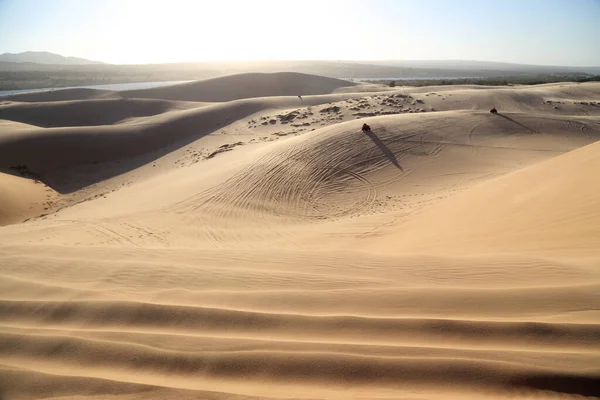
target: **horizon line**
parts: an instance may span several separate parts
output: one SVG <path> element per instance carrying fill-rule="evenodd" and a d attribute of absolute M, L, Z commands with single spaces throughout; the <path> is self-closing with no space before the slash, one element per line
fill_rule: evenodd
<path fill-rule="evenodd" d="M 140 62 L 124 63 L 100 61 L 78 56 L 64 56 L 60 54 L 42 50 L 28 50 L 19 53 L 7 52 L 0 53 L 0 56 L 5 55 L 17 55 L 25 53 L 45 53 L 59 56 L 65 58 L 75 58 L 99 64 L 118 66 L 182 64 L 222 63 L 248 63 L 303 62 L 336 62 L 359 63 L 382 62 L 444 62 L 487 63 L 534 67 L 549 67 L 572 68 L 600 68 L 600 65 L 572 65 L 550 64 L 534 64 L 518 62 L 498 61 L 475 59 L 407 59 L 393 58 L 371 59 L 269 59 L 209 60 L 197 61 L 199 60 L 181 61 L 147 62 Z M 62 64 L 54 64 L 38 63 L 31 61 L 0 61 L 3 63 L 13 63 L 49 65 L 64 65 Z M 86 64 L 73 64 L 73 66 L 82 66 Z"/>

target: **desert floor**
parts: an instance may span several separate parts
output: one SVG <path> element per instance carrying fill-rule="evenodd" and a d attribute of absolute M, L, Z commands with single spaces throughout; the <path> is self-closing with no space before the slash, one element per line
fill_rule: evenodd
<path fill-rule="evenodd" d="M 123 92 L 76 89 L 17 95 L 0 100 L 0 399 L 140 400 L 153 399 L 527 399 L 600 397 L 600 142 L 600 83 L 567 83 L 505 87 L 457 86 L 411 88 L 368 85 L 303 74 L 283 73 L 238 75 L 160 88 Z M 362 123 L 370 124 L 372 132 L 361 132 Z"/>

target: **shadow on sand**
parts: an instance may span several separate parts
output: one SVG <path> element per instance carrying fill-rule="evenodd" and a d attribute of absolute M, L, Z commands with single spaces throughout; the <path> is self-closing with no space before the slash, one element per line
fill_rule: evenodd
<path fill-rule="evenodd" d="M 67 194 L 75 192 L 89 186 L 112 178 L 124 174 L 151 163 L 205 136 L 205 134 L 201 134 L 183 139 L 147 153 L 127 158 L 79 165 L 66 169 L 62 169 L 45 174 L 43 178 L 44 182 L 50 187 L 61 194 Z"/>
<path fill-rule="evenodd" d="M 494 114 L 518 125 L 531 132 L 535 133 L 539 133 L 539 132 L 517 121 L 503 114 L 498 113 Z"/>
<path fill-rule="evenodd" d="M 519 387 L 531 388 L 573 395 L 596 397 L 600 396 L 600 378 L 597 376 L 588 376 L 549 374 L 544 374 L 530 376 L 513 379 L 510 383 L 514 386 Z"/>
<path fill-rule="evenodd" d="M 177 111 L 166 121 L 145 123 L 137 125 L 118 125 L 53 128 L 43 135 L 19 138 L 0 144 L 0 168 L 10 174 L 38 179 L 61 194 L 67 194 L 139 168 L 219 130 L 237 120 L 247 117 L 264 108 L 263 103 L 255 100 Z M 63 152 L 74 152 L 73 161 L 61 163 L 57 160 Z M 52 167 L 43 167 L 46 162 Z"/>
<path fill-rule="evenodd" d="M 392 151 L 381 141 L 373 131 L 366 131 L 365 133 L 380 149 L 389 160 L 392 164 L 402 171 L 403 169 L 396 158 Z"/>

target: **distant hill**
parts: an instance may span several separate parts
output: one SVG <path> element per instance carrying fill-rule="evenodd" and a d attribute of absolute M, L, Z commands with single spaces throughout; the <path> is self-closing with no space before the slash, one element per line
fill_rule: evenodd
<path fill-rule="evenodd" d="M 16 53 L 4 53 L 0 55 L 0 62 L 23 63 L 49 64 L 60 65 L 84 65 L 103 64 L 105 63 L 74 57 L 65 57 L 58 54 L 47 52 L 40 52 L 26 51 L 28 52 Z"/>

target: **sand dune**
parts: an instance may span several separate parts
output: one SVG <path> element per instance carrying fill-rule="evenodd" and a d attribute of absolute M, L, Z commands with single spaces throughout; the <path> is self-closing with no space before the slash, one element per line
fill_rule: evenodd
<path fill-rule="evenodd" d="M 107 98 L 112 98 L 116 97 L 115 91 L 93 89 L 75 88 L 73 89 L 59 89 L 42 92 L 35 92 L 12 95 L 3 97 L 3 102 L 11 101 L 20 102 L 50 102 L 61 101 L 84 100 Z"/>
<path fill-rule="evenodd" d="M 0 128 L 5 135 L 11 132 L 19 131 L 25 129 L 32 129 L 36 126 L 25 123 L 17 122 L 16 122 L 8 120 L 0 120 Z"/>
<path fill-rule="evenodd" d="M 121 95 L 133 98 L 149 98 L 170 100 L 212 102 L 223 102 L 247 98 L 274 96 L 303 96 L 325 94 L 331 93 L 340 88 L 355 86 L 355 83 L 338 79 L 298 73 L 287 72 L 274 74 L 256 73 L 248 73 L 209 79 L 195 82 L 157 88 L 127 91 L 121 92 Z"/>
<path fill-rule="evenodd" d="M 25 164 L 33 171 L 42 174 L 57 169 L 71 167 L 80 164 L 125 159 L 157 150 L 179 141 L 197 139 L 221 126 L 225 120 L 245 117 L 261 109 L 261 105 L 256 103 L 233 103 L 172 112 L 165 115 L 159 114 L 157 119 L 143 119 L 132 124 L 74 127 L 62 127 L 43 129 L 36 129 L 0 138 L 3 142 L 0 146 L 1 167 L 16 164 Z"/>
<path fill-rule="evenodd" d="M 135 92 L 58 91 L 17 97 L 0 107 L 0 165 L 7 173 L 0 174 L 0 238 L 0 399 L 179 399 L 320 398 L 511 399 L 600 397 L 600 253 L 600 195 L 595 178 L 600 165 L 600 85 L 596 83 L 500 88 L 465 86 L 393 89 L 374 85 L 349 86 L 341 81 L 299 74 L 236 76 Z M 364 121 L 373 129 L 368 134 L 359 130 Z M 498 116 L 487 112 L 492 105 L 500 110 Z"/>
<path fill-rule="evenodd" d="M 260 158 L 238 175 L 208 195 L 217 197 L 211 200 L 230 210 L 253 205 L 265 209 L 271 207 L 274 214 L 286 214 L 327 218 L 339 216 L 337 212 L 326 207 L 330 205 L 344 214 L 356 212 L 355 208 L 370 208 L 378 190 L 394 189 L 409 172 L 422 173 L 423 163 L 432 159 L 439 164 L 433 168 L 451 168 L 469 161 L 479 160 L 493 152 L 547 152 L 555 154 L 589 141 L 589 134 L 595 139 L 600 138 L 600 124 L 590 121 L 585 134 L 571 128 L 572 120 L 538 117 L 547 132 L 553 132 L 542 137 L 532 136 L 528 128 L 516 120 L 529 123 L 529 118 L 521 115 L 496 117 L 487 113 L 463 113 L 451 112 L 430 114 L 426 116 L 390 116 L 364 120 L 377 127 L 370 133 L 365 134 L 358 130 L 354 121 L 341 123 L 291 139 L 271 150 L 265 158 Z M 341 210 L 347 200 L 360 203 Z M 458 153 L 468 153 L 459 160 L 454 147 L 459 147 Z M 483 155 L 467 154 L 480 150 L 489 154 Z M 466 125 L 472 127 L 468 133 L 463 130 Z M 419 179 L 422 184 L 432 176 Z M 468 148 L 466 152 L 461 152 L 463 146 Z"/>
<path fill-rule="evenodd" d="M 164 113 L 173 110 L 192 108 L 196 107 L 195 103 L 176 102 L 142 99 L 122 99 L 83 100 L 28 103 L 14 103 L 4 106 L 0 106 L 0 119 L 24 123 L 40 127 L 92 126 L 111 125 L 131 118 L 151 116 Z"/>
<path fill-rule="evenodd" d="M 266 109 L 305 104 L 297 98 L 272 97 L 251 99 L 212 105 L 138 99 L 128 100 L 100 100 L 10 105 L 0 110 L 0 117 L 29 124 L 29 131 L 12 135 L 12 126 L 5 128 L 6 134 L 0 137 L 1 167 L 18 163 L 27 165 L 39 174 L 55 168 L 61 168 L 87 162 L 115 160 L 128 158 L 162 148 L 167 145 L 183 140 L 196 139 L 238 120 Z M 307 105 L 325 103 L 331 100 L 347 97 L 352 95 L 329 96 L 306 99 Z M 138 118 L 127 123 L 110 126 L 125 119 L 145 116 L 149 118 Z M 35 124 L 46 126 L 51 125 L 52 129 L 34 129 Z M 93 124 L 103 118 L 105 122 L 99 126 Z M 105 111 L 110 115 L 103 117 L 100 111 Z M 70 113 L 76 113 L 77 117 L 71 118 Z M 48 151 L 50 145 L 55 151 Z M 162 114 L 161 109 L 168 111 Z"/>
<path fill-rule="evenodd" d="M 594 144 L 516 172 L 510 175 L 487 181 L 477 188 L 458 195 L 414 221 L 406 227 L 411 232 L 410 237 L 394 238 L 392 248 L 398 247 L 397 241 L 406 245 L 424 240 L 423 246 L 430 247 L 439 242 L 453 251 L 459 251 L 464 246 L 471 249 L 483 247 L 490 250 L 515 252 L 524 251 L 567 252 L 576 251 L 597 255 L 600 232 L 600 188 L 592 183 L 594 174 L 600 166 L 600 146 Z M 427 221 L 436 225 L 435 231 L 430 230 L 426 232 L 418 227 L 426 225 Z"/>
<path fill-rule="evenodd" d="M 13 175 L 0 172 L 0 226 L 22 221 L 27 218 L 40 215 L 52 205 L 54 197 L 54 192 L 41 182 L 28 179 Z"/>

